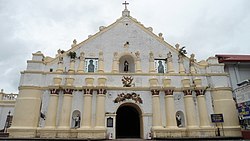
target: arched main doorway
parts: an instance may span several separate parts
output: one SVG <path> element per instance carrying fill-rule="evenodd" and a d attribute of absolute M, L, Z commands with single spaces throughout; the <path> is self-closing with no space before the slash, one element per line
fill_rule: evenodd
<path fill-rule="evenodd" d="M 116 115 L 116 138 L 140 138 L 141 134 L 141 124 L 142 124 L 140 116 L 141 115 L 141 111 L 139 111 L 139 109 L 132 105 L 121 105 L 118 109 Z"/>

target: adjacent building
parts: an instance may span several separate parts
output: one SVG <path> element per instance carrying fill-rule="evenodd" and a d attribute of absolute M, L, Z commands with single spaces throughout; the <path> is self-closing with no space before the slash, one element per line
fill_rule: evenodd
<path fill-rule="evenodd" d="M 220 63 L 224 63 L 225 65 L 225 70 L 229 75 L 229 77 L 230 83 L 233 89 L 233 93 L 236 101 L 239 114 L 239 117 L 241 125 L 245 128 L 250 125 L 250 76 L 250 55 L 230 55 L 223 54 L 219 55 L 215 55 L 219 60 Z"/>

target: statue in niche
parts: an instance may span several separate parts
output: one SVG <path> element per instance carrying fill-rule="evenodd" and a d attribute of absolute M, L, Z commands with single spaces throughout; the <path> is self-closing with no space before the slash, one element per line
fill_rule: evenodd
<path fill-rule="evenodd" d="M 158 61 L 158 73 L 164 73 L 164 67 L 162 63 L 162 61 Z"/>
<path fill-rule="evenodd" d="M 79 128 L 80 127 L 80 123 L 81 119 L 79 114 L 75 117 L 73 117 L 74 123 L 74 128 Z"/>
<path fill-rule="evenodd" d="M 92 58 L 89 62 L 88 68 L 88 72 L 94 72 L 94 67 L 95 67 L 93 63 L 93 62 Z"/>
<path fill-rule="evenodd" d="M 125 60 L 124 65 L 124 72 L 128 72 L 129 64 L 127 60 Z"/>
<path fill-rule="evenodd" d="M 177 125 L 178 127 L 182 127 L 181 119 L 182 121 L 180 114 L 177 114 L 176 119 Z"/>

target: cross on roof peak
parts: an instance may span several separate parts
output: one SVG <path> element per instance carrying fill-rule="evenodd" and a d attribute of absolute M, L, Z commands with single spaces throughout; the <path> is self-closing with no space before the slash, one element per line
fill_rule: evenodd
<path fill-rule="evenodd" d="M 125 9 L 127 9 L 127 5 L 128 5 L 130 4 L 125 1 L 125 2 L 121 4 L 125 5 Z"/>

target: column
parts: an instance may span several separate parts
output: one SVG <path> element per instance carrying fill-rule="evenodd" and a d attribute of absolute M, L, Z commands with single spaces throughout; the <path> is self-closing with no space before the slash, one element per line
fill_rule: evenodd
<path fill-rule="evenodd" d="M 166 118 L 166 127 L 169 128 L 177 128 L 175 113 L 175 105 L 174 101 L 173 92 L 175 90 L 171 89 L 166 89 L 165 92 L 165 102 Z"/>
<path fill-rule="evenodd" d="M 84 89 L 84 93 L 83 108 L 82 120 L 81 124 L 81 128 L 91 128 L 92 124 L 92 99 L 93 89 Z"/>
<path fill-rule="evenodd" d="M 154 90 L 151 90 L 152 96 L 152 115 L 153 113 L 152 118 L 153 118 L 152 127 L 153 129 L 162 128 L 162 120 L 161 116 L 160 103 L 159 93 L 160 91 L 156 89 L 152 89 Z"/>
<path fill-rule="evenodd" d="M 67 89 L 67 88 L 63 90 L 64 95 L 62 105 L 62 109 L 60 117 L 59 124 L 58 128 L 61 129 L 59 128 L 64 129 L 69 129 L 70 127 L 71 112 L 72 102 L 72 94 L 74 89 Z"/>
<path fill-rule="evenodd" d="M 99 52 L 98 66 L 98 71 L 99 73 L 103 73 L 104 71 L 104 63 L 103 52 L 101 52 L 103 51 Z"/>
<path fill-rule="evenodd" d="M 48 110 L 46 116 L 45 124 L 45 128 L 56 128 L 56 119 L 58 104 L 58 95 L 60 90 L 58 89 L 51 89 L 50 92 L 50 94 L 51 92 L 48 106 Z"/>
<path fill-rule="evenodd" d="M 190 79 L 188 78 L 183 78 L 182 81 L 184 97 L 185 110 L 187 121 L 186 119 L 187 123 L 187 128 L 197 128 L 198 126 L 196 115 L 195 106 L 192 94 L 192 90 L 190 88 Z"/>
<path fill-rule="evenodd" d="M 81 52 L 80 55 L 80 59 L 78 67 L 77 72 L 81 73 L 85 73 L 84 72 L 85 61 L 84 52 Z"/>
<path fill-rule="evenodd" d="M 195 107 L 192 94 L 192 90 L 188 89 L 184 90 L 183 91 L 184 95 L 184 99 L 185 109 L 187 121 L 187 128 L 197 128 L 198 126 L 196 119 L 197 119 L 196 116 Z"/>
<path fill-rule="evenodd" d="M 107 93 L 106 89 L 98 89 L 97 92 L 96 107 L 96 117 L 95 128 L 100 129 L 105 129 L 105 105 L 106 93 Z"/>
<path fill-rule="evenodd" d="M 197 96 L 198 108 L 199 112 L 200 126 L 201 127 L 210 127 L 209 117 L 208 115 L 206 101 L 204 93 L 204 89 L 196 89 L 195 91 Z"/>

